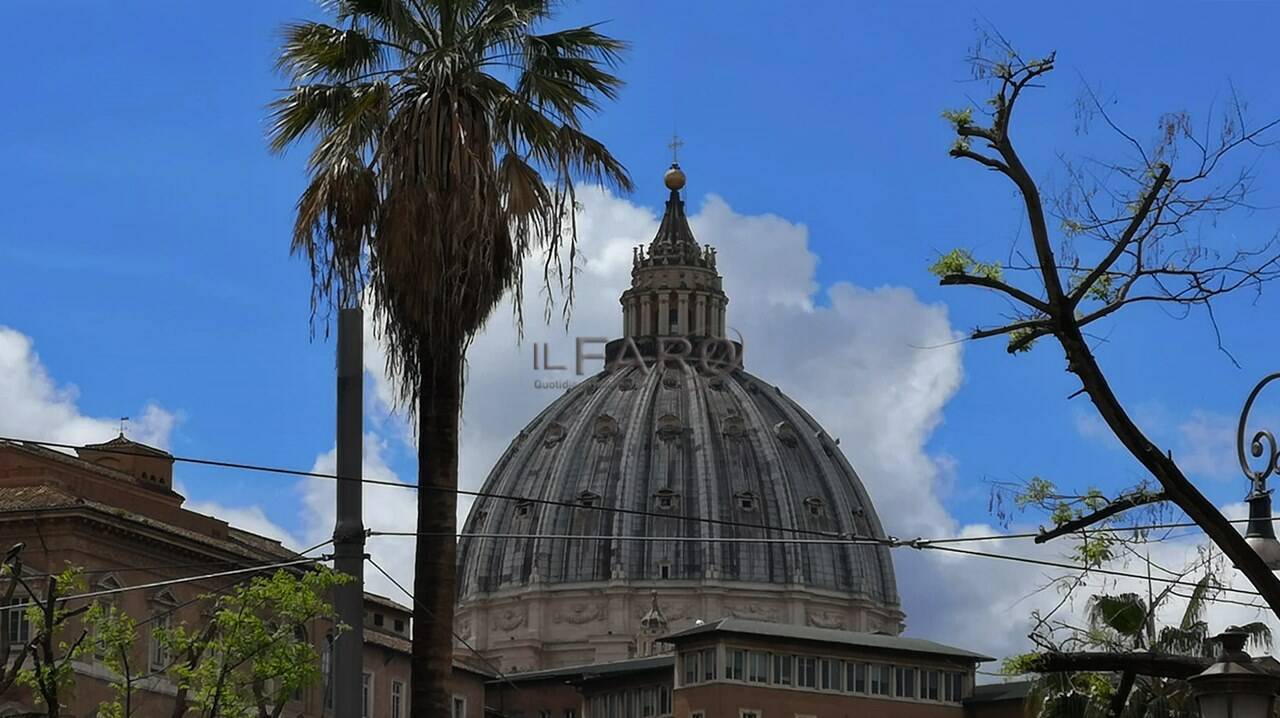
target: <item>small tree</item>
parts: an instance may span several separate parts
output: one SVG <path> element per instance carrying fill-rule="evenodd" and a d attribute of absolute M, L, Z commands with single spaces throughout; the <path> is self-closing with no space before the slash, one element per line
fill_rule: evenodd
<path fill-rule="evenodd" d="M 58 574 L 44 577 L 45 589 L 42 595 L 19 572 L 12 575 L 14 580 L 22 586 L 31 601 L 25 612 L 32 636 L 25 647 L 31 659 L 30 665 L 22 665 L 17 673 L 16 683 L 32 689 L 37 702 L 44 706 L 48 718 L 58 718 L 62 710 L 61 700 L 72 685 L 73 668 L 71 662 L 82 655 L 86 648 L 84 641 L 86 631 L 70 631 L 70 621 L 86 611 L 88 607 L 68 608 L 62 593 L 82 590 L 85 584 L 79 569 L 68 568 Z M 68 631 L 76 637 L 68 641 Z"/>
<path fill-rule="evenodd" d="M 322 567 L 299 575 L 282 569 L 271 576 L 257 577 L 224 596 L 208 597 L 216 609 L 206 625 L 194 630 L 183 625 L 170 629 L 156 629 L 154 633 L 176 659 L 169 671 L 176 678 L 180 692 L 175 718 L 188 715 L 191 710 L 203 718 L 279 718 L 291 696 L 314 685 L 320 677 L 320 657 L 309 636 L 308 627 L 317 620 L 336 622 L 336 615 L 327 597 L 332 589 L 350 578 Z"/>
<path fill-rule="evenodd" d="M 101 657 L 104 664 L 117 678 L 111 682 L 118 698 L 114 701 L 102 704 L 98 711 L 99 718 L 129 718 L 135 711 L 134 690 L 140 678 L 136 673 L 131 659 L 138 637 L 138 621 L 109 602 L 96 601 L 92 604 L 84 615 L 83 622 L 87 632 L 91 636 L 90 645 L 95 654 Z"/>

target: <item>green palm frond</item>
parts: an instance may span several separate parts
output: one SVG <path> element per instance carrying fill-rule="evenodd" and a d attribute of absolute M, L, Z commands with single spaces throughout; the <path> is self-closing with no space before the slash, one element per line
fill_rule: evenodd
<path fill-rule="evenodd" d="M 283 27 L 278 66 L 294 85 L 270 106 L 269 146 L 278 152 L 313 137 L 309 183 L 299 202 L 293 247 L 311 262 L 316 307 L 352 302 L 368 286 L 389 347 L 389 368 L 412 408 L 423 368 L 422 342 L 443 340 L 464 348 L 508 290 L 520 295 L 522 259 L 532 251 L 546 251 L 549 268 L 566 249 L 572 266 L 576 243 L 574 200 L 577 182 L 599 184 L 626 191 L 633 187 L 625 169 L 604 144 L 583 131 L 584 119 L 617 94 L 622 82 L 613 72 L 626 45 L 592 25 L 544 31 L 554 5 L 548 0 L 489 0 L 481 3 L 434 0 L 330 0 L 324 4 L 336 22 L 298 22 Z M 546 272 L 545 282 L 568 281 L 567 297 L 572 297 L 572 272 Z"/>
<path fill-rule="evenodd" d="M 1148 613 L 1146 602 L 1138 594 L 1125 593 L 1117 595 L 1097 594 L 1089 600 L 1088 618 L 1091 626 L 1095 628 L 1107 628 L 1125 638 L 1140 642 L 1145 627 Z"/>
<path fill-rule="evenodd" d="M 1271 629 L 1265 623 L 1259 622 L 1252 622 L 1245 624 L 1233 627 L 1233 629 L 1243 632 L 1248 635 L 1248 645 L 1255 649 L 1269 652 L 1273 646 Z"/>
<path fill-rule="evenodd" d="M 330 82 L 356 79 L 381 67 L 385 61 L 385 46 L 364 33 L 354 29 L 342 30 L 317 21 L 287 24 L 282 31 L 282 45 L 276 68 L 287 75 L 296 83 L 319 79 Z"/>
<path fill-rule="evenodd" d="M 1196 583 L 1190 595 L 1180 623 L 1181 627 L 1185 630 L 1194 625 L 1202 622 L 1205 610 L 1210 600 L 1222 586 L 1213 573 L 1205 573 Z"/>

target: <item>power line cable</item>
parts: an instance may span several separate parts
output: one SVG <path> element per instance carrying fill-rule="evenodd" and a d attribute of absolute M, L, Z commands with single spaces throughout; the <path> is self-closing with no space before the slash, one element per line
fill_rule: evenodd
<path fill-rule="evenodd" d="M 1197 583 L 1179 579 L 1156 577 L 1102 568 L 1093 568 L 1061 562 L 1025 557 L 963 549 L 947 546 L 923 544 L 919 548 L 970 556 L 1017 562 L 1047 567 L 1089 572 L 1105 575 L 1151 581 L 1172 585 L 1195 587 Z M 1217 590 L 1252 596 L 1261 596 L 1259 592 L 1229 587 L 1221 587 Z"/>
<path fill-rule="evenodd" d="M 946 544 L 1035 538 L 1043 532 L 1028 532 L 974 536 L 903 539 L 888 537 L 852 536 L 838 532 L 750 523 L 706 517 L 673 515 L 668 513 L 589 504 L 581 502 L 539 498 L 438 486 L 424 486 L 396 481 L 342 476 L 336 474 L 301 470 L 247 463 L 181 456 L 170 456 L 175 462 L 336 481 L 357 481 L 365 484 L 453 493 L 459 495 L 536 504 L 550 505 L 628 515 L 632 515 L 798 534 L 811 535 L 843 540 L 851 538 L 890 545 L 901 542 L 924 544 Z M 1115 526 L 1099 530 L 1119 532 L 1184 528 L 1198 528 L 1198 524 L 1189 521 L 1129 526 Z M 56 448 L 77 449 L 85 447 L 62 443 L 0 436 L 0 442 L 6 442 Z M 151 456 L 140 452 L 109 448 L 93 448 L 94 451 L 132 456 Z M 1249 518 L 1227 520 L 1232 524 L 1246 524 Z M 1272 522 L 1280 521 L 1280 517 L 1273 517 Z"/>
<path fill-rule="evenodd" d="M 836 545 L 845 544 L 866 545 L 872 543 L 884 545 L 890 548 L 913 548 L 919 550 L 935 550 L 975 557 L 981 557 L 1076 571 L 1082 571 L 1118 577 L 1157 582 L 1172 585 L 1195 587 L 1197 583 L 1175 578 L 1157 577 L 1097 567 L 1089 567 L 1056 561 L 950 547 L 925 541 L 900 541 L 893 539 L 872 542 L 853 539 L 798 539 L 730 538 L 567 535 L 543 534 L 458 534 L 459 537 L 476 537 L 506 539 L 541 539 L 583 541 L 620 541 L 653 542 L 673 541 L 695 543 L 826 544 Z M 441 537 L 451 535 L 446 533 L 387 532 L 371 531 L 371 536 L 386 536 L 407 537 L 420 535 Z M 1252 596 L 1260 596 L 1259 592 L 1229 587 L 1221 587 L 1217 590 Z"/>
<path fill-rule="evenodd" d="M 306 558 L 273 564 L 239 569 L 154 582 L 132 586 L 115 588 L 70 595 L 58 598 L 61 601 L 67 601 L 92 598 L 129 592 L 134 591 L 151 589 L 211 579 L 307 564 L 328 560 L 328 556 L 316 558 Z"/>
<path fill-rule="evenodd" d="M 434 618 L 435 614 L 411 593 L 398 581 L 385 570 L 370 556 L 366 555 L 365 560 L 396 586 L 414 605 L 423 609 L 426 613 Z M 512 680 L 487 658 L 476 649 L 464 638 L 451 628 L 452 635 L 488 666 L 509 685 L 518 692 L 523 691 Z"/>
<path fill-rule="evenodd" d="M 644 516 L 680 521 L 687 521 L 819 536 L 838 537 L 838 532 L 750 523 L 706 517 L 676 515 L 668 513 L 588 504 L 582 502 L 520 496 L 439 486 L 424 486 L 396 481 L 344 476 L 329 473 L 300 470 L 238 462 L 170 455 L 172 461 L 191 464 L 338 481 L 356 481 L 364 484 L 452 493 L 460 495 L 536 504 L 550 505 L 620 514 Z M 71 449 L 85 448 L 69 444 L 0 436 L 0 442 L 23 443 L 44 447 Z M 94 448 L 93 451 L 131 456 L 151 456 L 141 452 L 110 448 Z"/>

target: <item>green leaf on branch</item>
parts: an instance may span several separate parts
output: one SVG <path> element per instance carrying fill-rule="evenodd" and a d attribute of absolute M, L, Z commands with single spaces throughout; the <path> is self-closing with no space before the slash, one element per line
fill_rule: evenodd
<path fill-rule="evenodd" d="M 941 278 L 953 275 L 966 275 L 980 277 L 993 280 L 999 280 L 1002 276 L 1002 270 L 998 264 L 978 262 L 967 249 L 955 249 L 942 256 L 929 268 L 929 272 Z"/>
<path fill-rule="evenodd" d="M 944 110 L 941 114 L 942 118 L 951 123 L 956 129 L 961 128 L 972 124 L 972 117 L 973 109 L 971 107 L 960 110 Z"/>
<path fill-rule="evenodd" d="M 1057 494 L 1056 486 L 1051 482 L 1037 476 L 1028 481 L 1025 489 L 1014 497 L 1017 507 L 1021 509 L 1031 505 L 1042 504 Z"/>
<path fill-rule="evenodd" d="M 1007 349 L 1011 353 L 1020 353 L 1029 352 L 1033 347 L 1036 339 L 1027 339 L 1033 334 L 1033 330 L 1028 328 L 1023 328 L 1014 330 L 1009 333 L 1009 340 Z"/>

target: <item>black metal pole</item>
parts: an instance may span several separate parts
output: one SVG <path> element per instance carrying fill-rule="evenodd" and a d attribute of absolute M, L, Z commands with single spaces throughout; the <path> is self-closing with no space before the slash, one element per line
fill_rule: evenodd
<path fill-rule="evenodd" d="M 334 570 L 353 576 L 354 580 L 338 587 L 335 593 L 335 609 L 340 621 L 348 627 L 335 641 L 333 667 L 334 715 L 340 718 L 358 718 L 362 715 L 363 629 L 363 573 L 365 538 L 362 516 L 362 483 L 355 479 L 362 476 L 362 441 L 363 435 L 362 396 L 363 378 L 362 355 L 363 322 L 361 309 L 340 309 L 338 320 L 336 455 L 336 472 L 339 477 L 336 489 L 336 517 L 334 535 Z"/>

